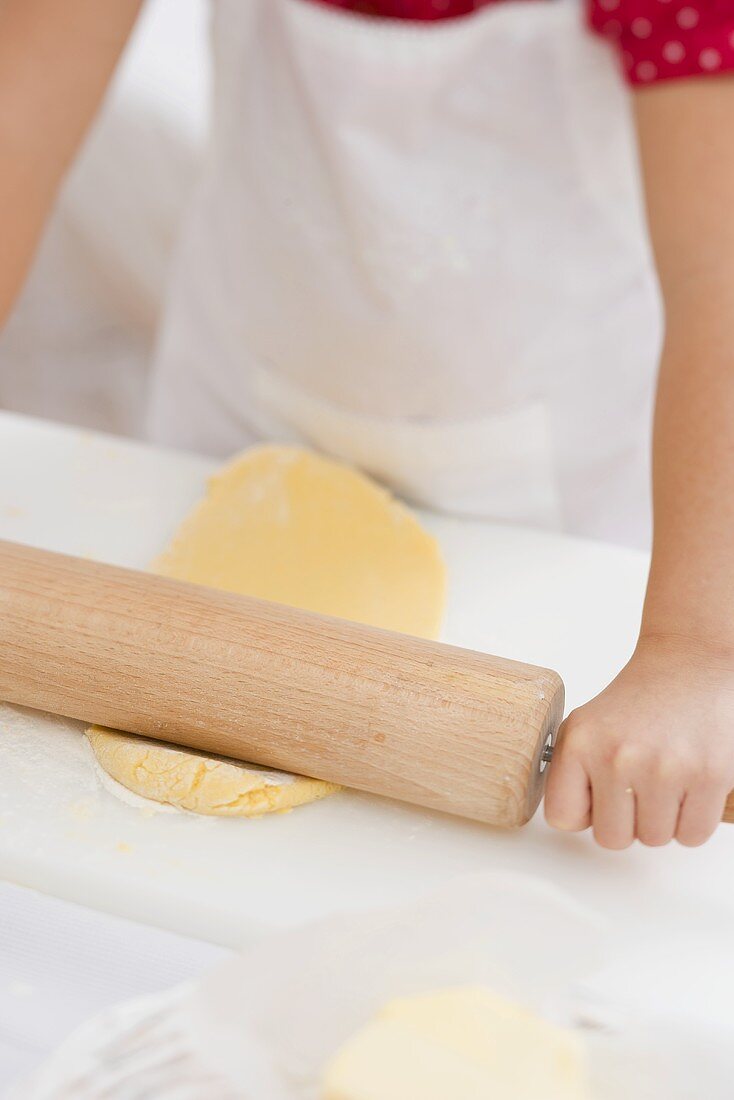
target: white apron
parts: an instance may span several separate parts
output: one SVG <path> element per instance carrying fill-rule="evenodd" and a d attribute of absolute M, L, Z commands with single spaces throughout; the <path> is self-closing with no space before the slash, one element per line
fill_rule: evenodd
<path fill-rule="evenodd" d="M 155 440 L 222 456 L 261 438 L 301 441 L 364 468 L 413 501 L 443 510 L 639 544 L 648 540 L 650 417 L 660 325 L 656 286 L 645 232 L 628 101 L 610 49 L 585 30 L 577 0 L 520 0 L 490 6 L 469 17 L 429 24 L 371 20 L 303 0 L 214 0 L 215 86 L 211 135 L 201 179 L 183 233 L 155 364 L 149 426 Z"/>

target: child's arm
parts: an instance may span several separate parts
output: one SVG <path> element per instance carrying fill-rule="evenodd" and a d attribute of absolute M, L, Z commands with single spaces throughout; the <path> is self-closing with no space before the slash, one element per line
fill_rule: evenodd
<path fill-rule="evenodd" d="M 626 847 L 635 834 L 647 844 L 663 844 L 674 836 L 687 845 L 703 843 L 720 821 L 727 790 L 734 788 L 734 140 L 734 77 L 716 76 L 659 85 L 635 92 L 635 103 L 650 225 L 666 312 L 666 334 L 658 389 L 654 444 L 654 553 L 639 642 L 630 663 L 605 692 L 567 719 L 560 751 L 550 771 L 546 809 L 548 821 L 559 828 L 580 829 L 591 823 L 598 841 L 609 848 Z"/>
<path fill-rule="evenodd" d="M 143 0 L 0 0 L 0 326 L 5 321 L 24 277 L 60 183 L 94 115 L 141 6 Z"/>

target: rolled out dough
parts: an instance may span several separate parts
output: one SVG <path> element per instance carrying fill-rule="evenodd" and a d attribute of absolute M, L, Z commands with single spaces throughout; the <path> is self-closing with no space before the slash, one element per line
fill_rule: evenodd
<path fill-rule="evenodd" d="M 184 520 L 169 546 L 151 567 L 163 575 L 254 596 L 410 634 L 432 637 L 438 633 L 445 599 L 445 568 L 436 541 L 426 533 L 411 512 L 368 478 L 350 468 L 307 451 L 290 447 L 264 446 L 244 452 L 210 479 L 207 495 Z M 113 778 L 138 795 L 204 814 L 250 816 L 285 810 L 324 797 L 338 788 L 333 784 L 221 758 L 95 726 L 87 734 L 98 762 Z"/>
<path fill-rule="evenodd" d="M 459 988 L 394 1000 L 342 1046 L 326 1069 L 322 1094 L 323 1100 L 508 1100 L 590 1100 L 581 1044 L 572 1031 L 555 1026 L 536 1015 L 481 988 Z"/>

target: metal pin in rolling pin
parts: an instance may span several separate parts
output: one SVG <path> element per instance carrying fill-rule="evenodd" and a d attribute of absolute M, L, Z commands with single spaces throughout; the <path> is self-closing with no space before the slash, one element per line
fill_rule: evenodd
<path fill-rule="evenodd" d="M 540 771 L 543 772 L 547 766 L 552 760 L 554 752 L 554 733 L 550 732 L 547 736 L 543 745 L 540 757 Z"/>

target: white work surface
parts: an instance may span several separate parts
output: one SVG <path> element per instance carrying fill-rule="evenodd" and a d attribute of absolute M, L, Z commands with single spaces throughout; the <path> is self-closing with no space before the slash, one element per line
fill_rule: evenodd
<path fill-rule="evenodd" d="M 59 897 L 222 944 L 238 945 L 257 932 L 332 912 L 407 899 L 463 873 L 496 868 L 523 870 L 552 880 L 634 932 L 635 923 L 674 917 L 696 924 L 698 915 L 734 908 L 734 888 L 729 871 L 734 855 L 734 829 L 725 825 L 704 849 L 601 851 L 587 835 L 560 835 L 547 829 L 540 814 L 526 829 L 510 834 L 365 795 L 344 793 L 287 815 L 250 820 L 204 818 L 173 812 L 152 814 L 122 801 L 101 783 L 80 724 L 0 704 L 0 877 Z M 453 643 L 553 667 L 566 680 L 569 706 L 577 705 L 601 688 L 626 659 L 635 638 L 647 564 L 642 554 L 557 536 L 426 515 L 422 519 L 440 541 L 449 567 L 449 607 L 443 638 Z M 180 519 L 200 495 L 211 462 L 0 413 L 0 537 L 140 568 L 163 546 Z"/>

